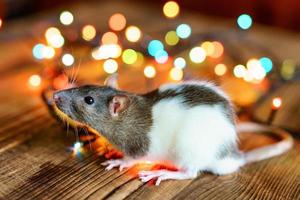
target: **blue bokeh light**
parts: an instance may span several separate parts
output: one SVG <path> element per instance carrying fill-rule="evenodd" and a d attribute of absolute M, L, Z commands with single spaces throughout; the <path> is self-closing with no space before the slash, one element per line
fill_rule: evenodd
<path fill-rule="evenodd" d="M 168 53 L 164 50 L 160 50 L 156 52 L 155 57 L 156 62 L 160 63 L 163 64 L 161 63 L 166 63 L 168 59 Z"/>
<path fill-rule="evenodd" d="M 155 56 L 157 52 L 163 50 L 164 48 L 164 47 L 163 43 L 158 40 L 152 40 L 148 45 L 148 52 L 151 56 Z"/>
<path fill-rule="evenodd" d="M 238 25 L 240 28 L 245 30 L 250 28 L 252 24 L 252 19 L 250 15 L 246 14 L 243 14 L 239 16 L 237 20 Z"/>
<path fill-rule="evenodd" d="M 35 58 L 40 60 L 44 58 L 43 55 L 43 50 L 45 47 L 46 46 L 42 44 L 38 44 L 34 46 L 32 51 L 33 55 Z"/>
<path fill-rule="evenodd" d="M 272 70 L 273 64 L 271 59 L 267 57 L 263 57 L 259 59 L 260 62 L 263 68 L 265 69 L 266 73 L 268 73 Z"/>
<path fill-rule="evenodd" d="M 176 33 L 178 37 L 184 39 L 188 38 L 191 34 L 191 27 L 187 24 L 183 24 L 179 25 L 176 29 Z"/>

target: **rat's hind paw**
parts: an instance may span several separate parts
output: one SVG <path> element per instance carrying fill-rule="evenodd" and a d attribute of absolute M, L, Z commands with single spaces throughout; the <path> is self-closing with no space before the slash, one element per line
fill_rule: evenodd
<path fill-rule="evenodd" d="M 139 174 L 139 178 L 140 178 L 142 182 L 147 182 L 153 179 L 157 179 L 155 185 L 159 185 L 161 181 L 170 179 L 177 180 L 192 179 L 197 177 L 197 172 L 195 171 L 176 171 L 160 170 L 157 170 L 153 171 L 140 171 Z"/>
<path fill-rule="evenodd" d="M 108 166 L 104 169 L 107 170 L 111 170 L 112 168 L 119 167 L 119 171 L 121 171 L 126 168 L 129 168 L 136 164 L 135 160 L 128 160 L 120 159 L 116 159 L 114 160 L 109 160 L 102 163 L 101 164 L 101 165 L 106 166 Z"/>

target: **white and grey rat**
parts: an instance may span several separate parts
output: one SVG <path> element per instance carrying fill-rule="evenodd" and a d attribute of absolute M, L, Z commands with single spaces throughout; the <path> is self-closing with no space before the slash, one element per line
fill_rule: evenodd
<path fill-rule="evenodd" d="M 235 114 L 230 101 L 226 94 L 219 88 L 211 83 L 203 81 L 192 81 L 175 84 L 167 84 L 154 91 L 141 95 L 131 93 L 114 88 L 116 84 L 115 80 L 110 80 L 107 86 L 84 86 L 56 92 L 53 97 L 57 107 L 71 118 L 93 128 L 101 133 L 118 149 L 124 153 L 125 158 L 116 160 L 109 160 L 102 164 L 107 166 L 107 171 L 117 166 L 121 170 L 132 166 L 141 161 L 164 162 L 171 162 L 179 171 L 158 170 L 152 171 L 140 171 L 139 176 L 142 181 L 146 182 L 152 179 L 157 179 L 156 186 L 163 180 L 172 179 L 191 179 L 197 177 L 199 172 L 208 171 L 218 175 L 224 175 L 234 172 L 247 163 L 264 159 L 280 154 L 291 148 L 293 142 L 289 134 L 281 133 L 282 141 L 270 146 L 264 147 L 245 153 L 239 151 L 237 145 L 238 141 L 237 130 L 235 123 Z M 250 129 L 265 129 L 250 124 Z M 241 129 L 247 130 L 249 125 L 244 125 Z"/>

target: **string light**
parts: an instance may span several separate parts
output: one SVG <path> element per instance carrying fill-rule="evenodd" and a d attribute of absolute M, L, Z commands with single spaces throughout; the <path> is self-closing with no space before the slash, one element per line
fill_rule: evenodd
<path fill-rule="evenodd" d="M 125 35 L 128 41 L 133 42 L 137 42 L 141 37 L 141 32 L 139 28 L 135 26 L 130 26 L 126 29 L 125 34 Z"/>
<path fill-rule="evenodd" d="M 115 13 L 117 14 L 112 15 L 109 20 L 108 23 L 109 23 L 109 27 L 113 30 L 116 31 L 120 31 L 124 29 L 126 25 L 126 19 L 124 15 L 120 13 Z"/>
<path fill-rule="evenodd" d="M 172 46 L 176 45 L 179 41 L 179 37 L 177 35 L 175 31 L 169 31 L 165 36 L 165 40 L 168 45 Z"/>
<path fill-rule="evenodd" d="M 250 28 L 252 24 L 252 19 L 250 15 L 247 14 L 243 14 L 239 16 L 237 20 L 237 23 L 240 28 L 245 30 Z"/>
<path fill-rule="evenodd" d="M 117 61 L 116 61 L 112 59 L 110 59 L 106 60 L 103 64 L 103 67 L 105 72 L 111 74 L 115 73 L 118 69 L 118 65 Z"/>
<path fill-rule="evenodd" d="M 42 53 L 42 57 L 48 59 L 50 59 L 54 57 L 55 55 L 55 51 L 53 47 L 49 46 L 44 46 L 41 53 Z"/>
<path fill-rule="evenodd" d="M 41 77 L 38 75 L 33 75 L 31 76 L 30 76 L 28 81 L 31 86 L 36 87 L 40 86 L 41 82 Z"/>
<path fill-rule="evenodd" d="M 205 51 L 207 56 L 212 56 L 214 54 L 215 50 L 215 46 L 212 42 L 208 41 L 206 41 L 202 43 L 201 46 Z"/>
<path fill-rule="evenodd" d="M 160 63 L 161 64 L 166 63 L 168 60 L 168 54 L 165 50 L 161 50 L 157 52 L 156 51 L 155 58 L 156 62 Z"/>
<path fill-rule="evenodd" d="M 223 45 L 219 42 L 217 41 L 215 41 L 211 43 L 214 47 L 214 50 L 213 53 L 209 56 L 213 58 L 218 58 L 223 55 L 224 49 Z"/>
<path fill-rule="evenodd" d="M 158 40 L 152 40 L 148 45 L 148 51 L 151 56 L 155 56 L 157 52 L 162 51 L 160 50 L 164 50 L 164 45 Z"/>
<path fill-rule="evenodd" d="M 296 68 L 296 65 L 294 61 L 292 60 L 285 60 L 282 65 L 280 72 L 281 75 L 283 79 L 287 80 L 291 80 L 294 76 Z"/>
<path fill-rule="evenodd" d="M 260 62 L 263 68 L 265 69 L 266 73 L 268 73 L 272 70 L 273 64 L 271 59 L 267 57 L 263 57 L 259 59 Z"/>
<path fill-rule="evenodd" d="M 206 58 L 206 53 L 202 47 L 196 47 L 192 48 L 189 54 L 189 56 L 192 62 L 197 63 L 202 63 Z"/>
<path fill-rule="evenodd" d="M 233 72 L 235 77 L 239 78 L 243 78 L 245 75 L 247 71 L 246 67 L 242 65 L 236 65 L 234 68 Z"/>
<path fill-rule="evenodd" d="M 183 70 L 181 69 L 176 68 L 172 68 L 170 71 L 169 75 L 171 79 L 175 81 L 179 81 L 182 80 L 183 76 Z"/>
<path fill-rule="evenodd" d="M 65 66 L 69 66 L 73 65 L 74 61 L 74 57 L 70 54 L 64 54 L 62 57 L 62 62 Z"/>
<path fill-rule="evenodd" d="M 102 42 L 102 44 L 117 44 L 118 42 L 118 36 L 113 32 L 107 32 L 105 33 L 104 33 L 101 40 Z"/>
<path fill-rule="evenodd" d="M 87 41 L 91 41 L 96 35 L 96 30 L 94 26 L 90 25 L 87 25 L 83 27 L 82 32 L 82 38 Z"/>
<path fill-rule="evenodd" d="M 74 19 L 73 14 L 71 12 L 67 11 L 63 11 L 60 15 L 60 22 L 65 25 L 69 25 L 72 24 L 72 23 Z"/>
<path fill-rule="evenodd" d="M 33 48 L 32 52 L 34 57 L 35 58 L 39 60 L 43 59 L 44 58 L 43 55 L 43 50 L 46 46 L 43 44 L 36 44 Z"/>
<path fill-rule="evenodd" d="M 185 68 L 186 64 L 186 62 L 184 58 L 180 57 L 179 57 L 175 59 L 174 62 L 174 67 L 180 69 L 181 69 Z"/>
<path fill-rule="evenodd" d="M 163 7 L 163 12 L 165 16 L 169 18 L 173 18 L 177 16 L 179 14 L 180 8 L 178 4 L 174 1 L 168 1 L 168 3 L 167 1 Z"/>
<path fill-rule="evenodd" d="M 191 27 L 187 24 L 180 24 L 176 29 L 176 34 L 177 34 L 179 38 L 185 39 L 189 37 L 191 34 Z"/>
<path fill-rule="evenodd" d="M 222 76 L 226 73 L 227 69 L 226 65 L 224 64 L 218 64 L 216 65 L 214 70 L 216 75 L 221 76 Z"/>
<path fill-rule="evenodd" d="M 149 65 L 145 67 L 144 70 L 144 75 L 148 78 L 154 78 L 156 74 L 156 70 L 155 69 L 152 65 Z"/>
<path fill-rule="evenodd" d="M 53 27 L 51 27 L 47 29 L 45 33 L 45 37 L 47 41 L 48 45 L 49 45 L 55 48 L 59 48 L 63 46 L 64 44 L 64 39 L 60 32 L 57 28 Z"/>
<path fill-rule="evenodd" d="M 123 51 L 122 58 L 123 62 L 127 64 L 132 64 L 136 62 L 137 58 L 137 52 L 136 54 L 135 50 L 131 49 L 127 49 Z"/>
<path fill-rule="evenodd" d="M 273 99 L 272 102 L 272 109 L 275 109 L 276 110 L 280 108 L 282 104 L 282 99 L 278 97 L 277 97 Z"/>

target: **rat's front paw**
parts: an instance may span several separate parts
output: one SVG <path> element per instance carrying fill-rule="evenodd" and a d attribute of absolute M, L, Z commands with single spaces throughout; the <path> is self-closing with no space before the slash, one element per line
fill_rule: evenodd
<path fill-rule="evenodd" d="M 101 164 L 101 165 L 106 166 L 108 166 L 104 169 L 106 170 L 110 170 L 116 167 L 119 167 L 119 171 L 122 171 L 123 169 L 132 167 L 136 162 L 133 160 L 116 159 L 114 160 L 109 160 L 102 163 Z"/>

